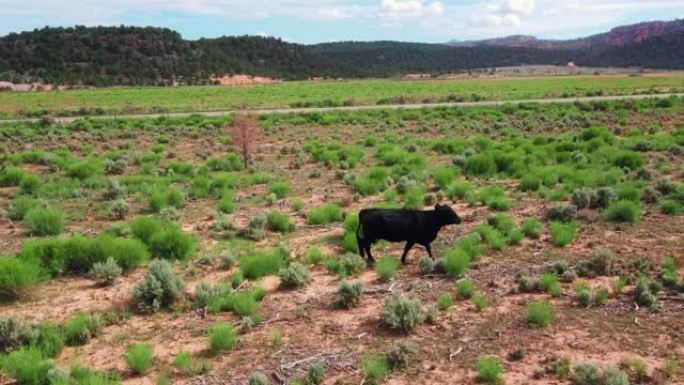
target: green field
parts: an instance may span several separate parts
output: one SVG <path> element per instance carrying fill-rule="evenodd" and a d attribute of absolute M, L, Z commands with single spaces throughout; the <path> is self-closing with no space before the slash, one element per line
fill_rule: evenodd
<path fill-rule="evenodd" d="M 674 73 L 639 77 L 617 76 L 603 76 L 437 80 L 400 81 L 394 80 L 308 81 L 263 85 L 228 87 L 215 86 L 116 88 L 25 93 L 13 92 L 0 93 L 0 118 L 105 114 L 123 114 L 157 112 L 174 112 L 249 109 L 300 107 L 322 107 L 364 105 L 499 100 L 631 94 L 653 92 L 680 91 L 684 89 L 684 73 Z"/>

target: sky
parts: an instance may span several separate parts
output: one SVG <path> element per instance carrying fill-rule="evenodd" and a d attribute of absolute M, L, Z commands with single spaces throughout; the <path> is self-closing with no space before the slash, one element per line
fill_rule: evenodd
<path fill-rule="evenodd" d="M 606 31 L 615 26 L 653 20 L 671 20 L 684 17 L 684 0 L 278 0 L 0 0 L 0 35 L 48 26 L 99 25 L 126 25 L 166 27 L 179 32 L 187 39 L 228 35 L 252 35 L 275 36 L 288 41 L 306 44 L 337 41 L 391 40 L 438 43 L 453 40 L 469 40 L 521 34 L 560 39 L 579 37 Z"/>

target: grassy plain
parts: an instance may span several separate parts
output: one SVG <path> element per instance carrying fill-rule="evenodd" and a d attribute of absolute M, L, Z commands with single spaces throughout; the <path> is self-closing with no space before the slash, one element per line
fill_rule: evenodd
<path fill-rule="evenodd" d="M 0 324 L 12 333 L 0 334 L 0 383 L 12 378 L 37 383 L 115 384 L 164 383 L 219 384 L 280 379 L 286 384 L 339 383 L 446 384 L 484 382 L 568 384 L 585 372 L 599 376 L 590 384 L 659 383 L 681 383 L 680 364 L 684 358 L 684 309 L 681 305 L 684 226 L 684 99 L 672 98 L 656 101 L 622 101 L 568 104 L 355 112 L 259 117 L 264 136 L 250 168 L 242 164 L 225 131 L 231 117 L 139 120 L 80 120 L 66 125 L 20 124 L 0 126 L 4 154 L 0 180 L 0 240 L 4 257 L 0 257 Z M 406 266 L 396 266 L 404 245 L 381 243 L 372 248 L 380 263 L 371 269 L 355 255 L 356 212 L 368 206 L 431 209 L 436 202 L 452 205 L 464 223 L 444 228 L 432 246 L 437 261 L 427 260 L 424 248 L 412 249 Z"/>
<path fill-rule="evenodd" d="M 156 112 L 173 112 L 301 107 L 323 107 L 327 106 L 426 103 L 454 101 L 503 100 L 604 95 L 616 95 L 684 90 L 684 74 L 680 73 L 654 74 L 637 77 L 623 75 L 609 76 L 585 76 L 518 78 L 437 80 L 364 80 L 287 82 L 276 84 L 229 87 L 213 86 L 178 87 L 113 88 L 40 92 L 0 92 L 0 117 L 5 118 L 26 116 L 96 114 L 122 114 Z"/>

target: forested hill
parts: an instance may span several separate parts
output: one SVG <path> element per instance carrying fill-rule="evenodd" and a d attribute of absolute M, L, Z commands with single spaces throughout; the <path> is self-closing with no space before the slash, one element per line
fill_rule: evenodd
<path fill-rule="evenodd" d="M 248 74 L 289 80 L 316 77 L 386 77 L 414 73 L 440 74 L 476 68 L 485 68 L 526 64 L 565 64 L 570 61 L 595 66 L 639 66 L 651 68 L 684 69 L 684 36 L 680 34 L 665 35 L 644 41 L 601 50 L 595 50 L 484 46 L 453 47 L 448 45 L 389 42 L 347 42 L 311 45 L 291 44 L 278 39 L 248 36 L 185 41 L 178 33 L 168 29 L 147 27 L 78 27 L 69 28 L 47 28 L 0 37 L 0 79 L 17 83 L 37 81 L 55 84 L 83 84 L 99 86 L 120 85 L 163 85 L 175 82 L 186 84 L 204 84 L 212 77 L 233 74 Z"/>

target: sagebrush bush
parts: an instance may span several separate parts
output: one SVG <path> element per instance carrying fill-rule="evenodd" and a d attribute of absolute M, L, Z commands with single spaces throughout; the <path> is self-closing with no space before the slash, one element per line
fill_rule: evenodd
<path fill-rule="evenodd" d="M 400 341 L 393 343 L 389 351 L 387 352 L 386 357 L 388 363 L 391 370 L 398 370 L 409 366 L 411 360 L 418 358 L 419 350 L 417 345 L 410 341 L 406 340 L 407 341 Z"/>
<path fill-rule="evenodd" d="M 539 301 L 530 303 L 527 308 L 527 320 L 529 323 L 541 326 L 546 326 L 552 323 L 554 319 L 554 314 L 553 310 L 548 302 L 544 301 Z"/>
<path fill-rule="evenodd" d="M 617 195 L 611 187 L 601 187 L 596 190 L 596 201 L 592 204 L 592 208 L 600 208 L 604 209 L 617 199 Z"/>
<path fill-rule="evenodd" d="M 565 223 L 574 221 L 577 217 L 577 207 L 572 205 L 566 205 L 562 206 L 557 206 L 549 208 L 547 214 L 548 219 L 552 221 L 562 222 Z"/>
<path fill-rule="evenodd" d="M 184 233 L 178 226 L 171 226 L 155 233 L 150 237 L 148 247 L 152 257 L 162 259 L 173 261 L 185 261 L 191 258 L 195 251 L 196 239 L 193 235 Z"/>
<path fill-rule="evenodd" d="M 33 261 L 29 261 L 18 258 L 7 256 L 0 256 L 0 299 L 15 299 L 21 296 L 28 289 L 40 281 L 42 276 L 40 266 Z"/>
<path fill-rule="evenodd" d="M 304 286 L 308 284 L 311 280 L 311 276 L 309 272 L 306 267 L 302 264 L 298 262 L 292 262 L 287 267 L 282 269 L 279 271 L 280 283 L 281 286 L 287 288 L 299 288 Z"/>
<path fill-rule="evenodd" d="M 248 381 L 247 384 L 250 385 L 270 385 L 270 381 L 266 375 L 260 372 L 254 372 L 248 377 Z"/>
<path fill-rule="evenodd" d="M 399 330 L 407 334 L 420 324 L 423 319 L 420 303 L 417 299 L 413 299 L 406 297 L 397 295 L 393 295 L 385 300 L 383 307 L 382 316 L 383 322 L 391 329 Z"/>
<path fill-rule="evenodd" d="M 575 385 L 601 385 L 602 377 L 597 366 L 591 363 L 578 363 L 573 367 L 572 382 Z"/>
<path fill-rule="evenodd" d="M 552 242 L 555 246 L 562 247 L 566 246 L 573 241 L 577 231 L 578 227 L 575 222 L 566 223 L 558 222 L 553 222 L 551 225 L 551 238 Z"/>
<path fill-rule="evenodd" d="M 117 277 L 121 275 L 123 270 L 116 262 L 113 257 L 109 257 L 105 262 L 96 262 L 93 266 L 91 271 L 91 275 L 97 280 L 100 286 L 106 286 L 111 284 Z"/>
<path fill-rule="evenodd" d="M 234 266 L 237 261 L 236 257 L 230 249 L 226 249 L 222 251 L 221 252 L 218 257 L 221 263 L 221 269 L 225 270 L 229 270 Z"/>
<path fill-rule="evenodd" d="M 267 215 L 267 227 L 270 231 L 277 232 L 286 233 L 294 231 L 295 226 L 288 215 L 281 213 L 277 211 L 270 211 Z"/>
<path fill-rule="evenodd" d="M 215 354 L 233 349 L 239 342 L 237 334 L 232 324 L 225 323 L 221 324 L 215 324 L 208 330 L 208 334 L 211 352 Z"/>
<path fill-rule="evenodd" d="M 424 275 L 433 273 L 433 272 L 435 268 L 435 261 L 431 258 L 423 256 L 419 261 L 419 267 L 420 273 Z"/>
<path fill-rule="evenodd" d="M 128 347 L 125 353 L 125 361 L 128 367 L 136 374 L 144 374 L 151 368 L 154 358 L 154 353 L 151 347 L 147 344 L 136 344 Z"/>
<path fill-rule="evenodd" d="M 117 219 L 123 219 L 127 216 L 131 209 L 131 206 L 123 199 L 119 198 L 113 202 L 110 208 L 110 217 Z"/>
<path fill-rule="evenodd" d="M 621 200 L 610 204 L 604 212 L 604 218 L 609 221 L 614 222 L 626 222 L 633 223 L 638 221 L 641 216 L 641 207 L 637 202 L 626 200 Z"/>
<path fill-rule="evenodd" d="M 173 302 L 184 294 L 184 283 L 182 279 L 176 275 L 171 264 L 165 260 L 154 259 L 150 264 L 148 273 L 145 278 L 134 287 L 133 292 L 133 301 L 140 312 L 156 312 L 164 308 L 168 308 Z"/>
<path fill-rule="evenodd" d="M 48 374 L 54 367 L 51 361 L 45 358 L 40 350 L 34 347 L 25 347 L 11 353 L 6 356 L 0 358 L 0 368 L 11 377 L 17 380 L 18 384 L 25 385 L 46 385 L 50 384 Z"/>
<path fill-rule="evenodd" d="M 274 275 L 279 272 L 284 263 L 283 257 L 274 251 L 270 251 L 268 252 L 252 252 L 240 258 L 239 266 L 245 278 L 253 280 L 268 275 Z"/>
<path fill-rule="evenodd" d="M 57 235 L 61 233 L 64 227 L 64 216 L 59 210 L 47 207 L 37 206 L 28 211 L 24 217 L 24 223 L 33 235 L 40 236 Z"/>
<path fill-rule="evenodd" d="M 326 204 L 326 205 L 312 209 L 311 209 L 307 215 L 307 223 L 310 225 L 319 225 L 342 221 L 344 215 L 342 210 L 339 205 L 335 204 Z"/>
<path fill-rule="evenodd" d="M 400 261 L 396 258 L 391 256 L 384 256 L 378 260 L 375 266 L 375 270 L 379 278 L 386 281 L 391 279 L 395 277 L 398 269 L 400 265 Z"/>
<path fill-rule="evenodd" d="M 364 291 L 363 284 L 359 281 L 351 284 L 346 281 L 342 281 L 339 286 L 336 297 L 335 304 L 336 306 L 344 308 L 350 308 L 355 307 L 359 305 L 362 299 Z"/>
<path fill-rule="evenodd" d="M 477 364 L 478 380 L 490 384 L 497 384 L 501 381 L 500 376 L 504 369 L 503 365 L 497 357 L 491 356 L 487 356 L 479 358 Z"/>
<path fill-rule="evenodd" d="M 79 313 L 67 320 L 64 326 L 64 334 L 66 343 L 71 346 L 83 345 L 93 338 L 103 323 L 101 317 L 96 314 L 91 314 Z"/>
<path fill-rule="evenodd" d="M 597 199 L 595 191 L 589 188 L 584 187 L 582 188 L 576 189 L 572 192 L 571 199 L 572 204 L 579 209 L 587 209 L 591 207 Z"/>
<path fill-rule="evenodd" d="M 383 380 L 389 373 L 389 365 L 386 358 L 381 356 L 369 355 L 364 357 L 362 363 L 362 370 L 365 377 L 365 382 L 371 385 L 379 385 Z"/>

